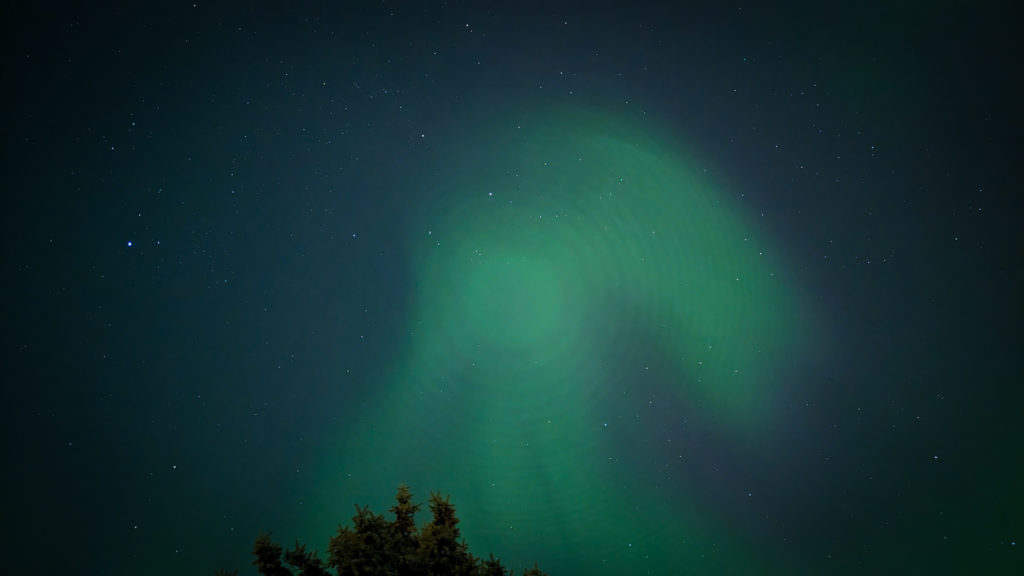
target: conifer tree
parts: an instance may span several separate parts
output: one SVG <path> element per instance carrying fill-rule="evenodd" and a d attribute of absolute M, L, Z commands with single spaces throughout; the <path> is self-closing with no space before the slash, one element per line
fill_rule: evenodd
<path fill-rule="evenodd" d="M 316 551 L 308 552 L 305 546 L 296 541 L 294 549 L 284 552 L 285 561 L 292 566 L 298 571 L 298 576 L 329 576 L 329 572 L 325 568 L 322 560 L 318 558 Z"/>
<path fill-rule="evenodd" d="M 426 525 L 420 533 L 418 553 L 418 567 L 425 576 L 461 576 L 472 573 L 475 568 L 465 543 L 459 540 L 460 530 L 457 526 L 459 520 L 447 496 L 443 498 L 439 493 L 432 493 L 429 504 L 433 517 L 432 521 Z"/>
<path fill-rule="evenodd" d="M 508 571 L 501 564 L 500 560 L 494 557 L 493 553 L 490 553 L 488 560 L 483 560 L 478 571 L 478 576 L 509 576 Z"/>
<path fill-rule="evenodd" d="M 415 554 L 418 548 L 419 540 L 415 520 L 415 516 L 421 505 L 412 503 L 412 495 L 407 485 L 401 484 L 395 497 L 397 503 L 389 509 L 396 516 L 392 524 L 392 546 L 397 558 L 397 576 L 411 576 L 415 574 L 416 561 Z"/>
<path fill-rule="evenodd" d="M 432 493 L 428 502 L 433 519 L 417 531 L 415 516 L 421 505 L 413 503 L 408 486 L 401 484 L 395 497 L 396 503 L 388 510 L 394 514 L 393 522 L 367 508 L 356 505 L 356 513 L 352 518 L 352 526 L 339 526 L 337 534 L 329 540 L 326 563 L 297 541 L 293 549 L 286 551 L 272 541 L 269 534 L 260 534 L 253 546 L 254 564 L 261 576 L 331 576 L 330 567 L 337 576 L 513 576 L 492 553 L 483 562 L 470 553 L 458 527 L 459 519 L 448 496 Z M 547 576 L 536 565 L 532 568 L 524 570 L 521 576 Z M 219 570 L 215 576 L 237 576 L 237 572 Z M 283 564 L 281 559 L 298 572 L 294 572 Z"/>
<path fill-rule="evenodd" d="M 281 564 L 282 547 L 272 542 L 269 534 L 265 533 L 257 537 L 252 551 L 255 558 L 252 564 L 257 567 L 257 571 L 263 576 L 292 576 L 290 571 Z"/>

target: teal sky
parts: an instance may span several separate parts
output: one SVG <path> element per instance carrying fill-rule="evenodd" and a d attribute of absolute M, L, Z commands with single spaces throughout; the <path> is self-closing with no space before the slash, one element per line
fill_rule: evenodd
<path fill-rule="evenodd" d="M 662 404 L 686 405 L 732 443 L 772 433 L 773 401 L 795 369 L 794 351 L 809 341 L 808 313 L 796 299 L 800 285 L 755 219 L 735 202 L 736 192 L 717 185 L 700 160 L 658 131 L 656 120 L 597 108 L 538 104 L 506 122 L 474 123 L 452 130 L 436 161 L 445 171 L 416 184 L 407 244 L 414 286 L 403 340 L 387 376 L 373 386 L 365 421 L 391 424 L 360 431 L 345 427 L 334 432 L 343 440 L 318 477 L 321 490 L 378 501 L 401 481 L 424 490 L 443 484 L 474 517 L 465 519 L 465 535 L 473 548 L 503 550 L 514 565 L 527 565 L 535 555 L 554 571 L 626 571 L 640 564 L 657 574 L 690 568 L 713 572 L 741 561 L 751 568 L 776 561 L 694 500 L 671 489 L 673 476 L 684 477 L 693 466 L 681 432 L 634 431 L 652 425 L 652 414 Z M 375 471 L 349 478 L 350 469 Z"/>
<path fill-rule="evenodd" d="M 360 504 L 385 512 L 401 482 L 423 503 L 433 490 L 451 495 L 472 553 L 565 575 L 1020 574 L 1024 510 L 1022 343 L 1024 276 L 1016 133 L 1024 97 L 1016 83 L 1017 21 L 1006 9 L 950 3 L 778 4 L 408 2 L 390 1 L 233 5 L 205 2 L 22 6 L 9 19 L 2 168 L 3 393 L 5 573 L 178 576 L 230 569 L 252 576 L 251 545 L 261 531 L 320 550 Z"/>

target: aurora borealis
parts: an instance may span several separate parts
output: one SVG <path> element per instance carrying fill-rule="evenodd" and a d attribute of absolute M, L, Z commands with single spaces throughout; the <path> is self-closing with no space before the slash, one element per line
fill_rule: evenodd
<path fill-rule="evenodd" d="M 410 225 L 415 289 L 405 354 L 380 390 L 383 397 L 370 421 L 397 423 L 345 449 L 336 460 L 339 472 L 361 461 L 376 460 L 383 471 L 372 486 L 397 473 L 449 484 L 479 516 L 466 521 L 472 535 L 490 548 L 539 549 L 548 541 L 563 542 L 562 570 L 626 570 L 637 557 L 660 570 L 723 566 L 724 559 L 681 554 L 666 542 L 712 540 L 728 532 L 705 534 L 707 522 L 663 512 L 656 502 L 672 495 L 653 492 L 649 501 L 625 503 L 616 498 L 622 486 L 663 482 L 666 470 L 631 462 L 630 451 L 668 460 L 686 460 L 663 432 L 642 440 L 622 437 L 604 406 L 615 396 L 634 395 L 650 407 L 666 400 L 697 407 L 728 434 L 762 433 L 774 387 L 781 386 L 803 315 L 791 294 L 769 241 L 739 215 L 689 157 L 636 126 L 593 110 L 542 110 L 519 125 L 492 125 L 456 139 L 475 151 L 468 159 L 453 156 L 454 173 L 464 176 L 430 195 L 432 206 L 414 209 L 423 224 Z M 653 531 L 637 521 L 638 515 L 659 527 Z M 407 462 L 407 449 L 423 460 Z M 452 479 L 442 471 L 466 471 Z M 695 506 L 681 498 L 684 510 Z"/>
<path fill-rule="evenodd" d="M 519 571 L 535 562 L 551 576 L 1020 574 L 1023 501 L 1021 336 L 1024 284 L 1015 137 L 1022 95 L 1014 80 L 1015 20 L 994 7 L 934 3 L 772 4 L 386 2 L 23 6 L 9 15 L 3 211 L 5 525 L 3 574 L 213 575 L 219 568 L 252 576 L 252 542 L 264 530 L 285 546 L 299 540 L 324 555 L 329 536 L 362 505 L 386 513 L 400 482 L 422 503 L 435 491 L 451 496 L 468 550 Z"/>
<path fill-rule="evenodd" d="M 548 376 L 539 378 L 512 376 L 513 380 L 595 381 L 603 378 L 589 370 L 643 363 L 645 349 L 675 364 L 688 392 L 731 419 L 743 415 L 746 400 L 755 401 L 760 392 L 751 375 L 773 371 L 800 316 L 792 296 L 786 292 L 772 248 L 752 224 L 741 219 L 687 156 L 599 114 L 538 113 L 535 131 L 516 126 L 495 127 L 483 137 L 510 143 L 474 156 L 454 172 L 471 176 L 443 188 L 433 208 L 418 209 L 426 234 L 414 234 L 410 241 L 417 292 L 410 329 L 410 370 L 424 380 L 458 378 L 474 364 L 485 375 L 472 377 L 491 382 L 530 366 Z M 629 341 L 631 328 L 644 337 L 644 344 Z M 538 381 L 541 390 L 560 389 L 562 385 Z"/>

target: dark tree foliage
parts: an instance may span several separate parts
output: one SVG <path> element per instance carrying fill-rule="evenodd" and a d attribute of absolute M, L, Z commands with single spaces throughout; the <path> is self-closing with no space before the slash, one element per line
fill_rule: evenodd
<path fill-rule="evenodd" d="M 469 554 L 465 542 L 459 540 L 460 531 L 457 525 L 459 521 L 455 514 L 455 510 L 446 496 L 443 500 L 439 493 L 432 493 L 429 503 L 434 519 L 424 527 L 420 534 L 417 555 L 418 567 L 424 576 L 471 576 L 476 574 L 477 564 Z"/>
<path fill-rule="evenodd" d="M 534 567 L 528 569 L 524 571 L 522 576 L 546 576 L 546 574 L 538 568 L 537 564 L 535 563 Z"/>
<path fill-rule="evenodd" d="M 294 548 L 284 553 L 285 561 L 296 569 L 298 576 L 329 576 L 329 572 L 326 569 L 321 559 L 317 557 L 317 552 L 307 552 L 305 545 L 301 544 L 296 540 Z"/>
<path fill-rule="evenodd" d="M 390 521 L 382 515 L 375 514 L 367 507 L 357 507 L 350 526 L 339 526 L 337 533 L 328 543 L 326 562 L 297 542 L 292 550 L 286 551 L 271 540 L 269 534 L 260 534 L 253 547 L 254 563 L 261 576 L 330 576 L 329 567 L 338 576 L 515 576 L 492 554 L 484 561 L 470 554 L 457 525 L 459 521 L 454 507 L 447 496 L 432 492 L 428 503 L 433 519 L 417 531 L 415 516 L 421 505 L 412 503 L 412 496 L 407 486 L 402 484 L 396 495 L 396 504 L 389 509 L 395 519 Z M 524 571 L 521 576 L 548 576 L 535 565 Z M 237 572 L 220 571 L 215 576 L 237 576 Z"/>
<path fill-rule="evenodd" d="M 330 540 L 328 547 L 328 565 L 336 569 L 338 576 L 391 575 L 388 567 L 395 563 L 393 557 L 396 553 L 390 546 L 392 532 L 388 521 L 381 515 L 374 514 L 368 507 L 361 508 L 356 506 L 357 514 L 352 518 L 353 528 L 340 526 L 337 535 Z"/>
<path fill-rule="evenodd" d="M 482 561 L 477 572 L 478 576 L 508 576 L 508 571 L 501 565 L 500 560 L 495 558 L 491 552 L 488 559 Z"/>
<path fill-rule="evenodd" d="M 408 487 L 402 483 L 399 487 L 396 497 L 396 504 L 390 508 L 396 519 L 391 523 L 391 546 L 395 554 L 397 566 L 395 571 L 398 576 L 414 576 L 416 572 L 415 554 L 419 546 L 419 536 L 415 522 L 415 516 L 421 505 L 412 503 L 412 496 Z"/>
<path fill-rule="evenodd" d="M 257 537 L 252 551 L 255 558 L 253 562 L 260 574 L 264 576 L 292 576 L 290 571 L 282 565 L 281 559 L 283 548 L 271 541 L 270 535 L 265 533 Z"/>

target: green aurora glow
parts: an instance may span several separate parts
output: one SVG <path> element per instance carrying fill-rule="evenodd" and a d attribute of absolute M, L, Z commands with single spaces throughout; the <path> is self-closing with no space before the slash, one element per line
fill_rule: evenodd
<path fill-rule="evenodd" d="M 409 232 L 414 286 L 408 340 L 368 408 L 344 434 L 337 459 L 330 466 L 332 510 L 350 510 L 352 498 L 383 511 L 397 483 L 406 481 L 422 499 L 430 489 L 450 492 L 463 520 L 464 535 L 475 553 L 494 552 L 512 562 L 537 560 L 551 573 L 633 573 L 640 566 L 657 574 L 684 567 L 699 572 L 717 570 L 748 557 L 751 568 L 763 562 L 752 546 L 731 536 L 728 524 L 666 483 L 664 461 L 674 460 L 672 474 L 685 475 L 686 454 L 676 455 L 667 439 L 623 432 L 656 398 L 652 390 L 692 407 L 737 438 L 761 434 L 772 417 L 767 407 L 805 331 L 803 315 L 786 283 L 789 275 L 751 219 L 711 182 L 700 165 L 645 123 L 629 122 L 597 112 L 559 109 L 534 116 L 534 121 L 473 130 L 447 153 L 446 184 L 426 194 Z"/>

